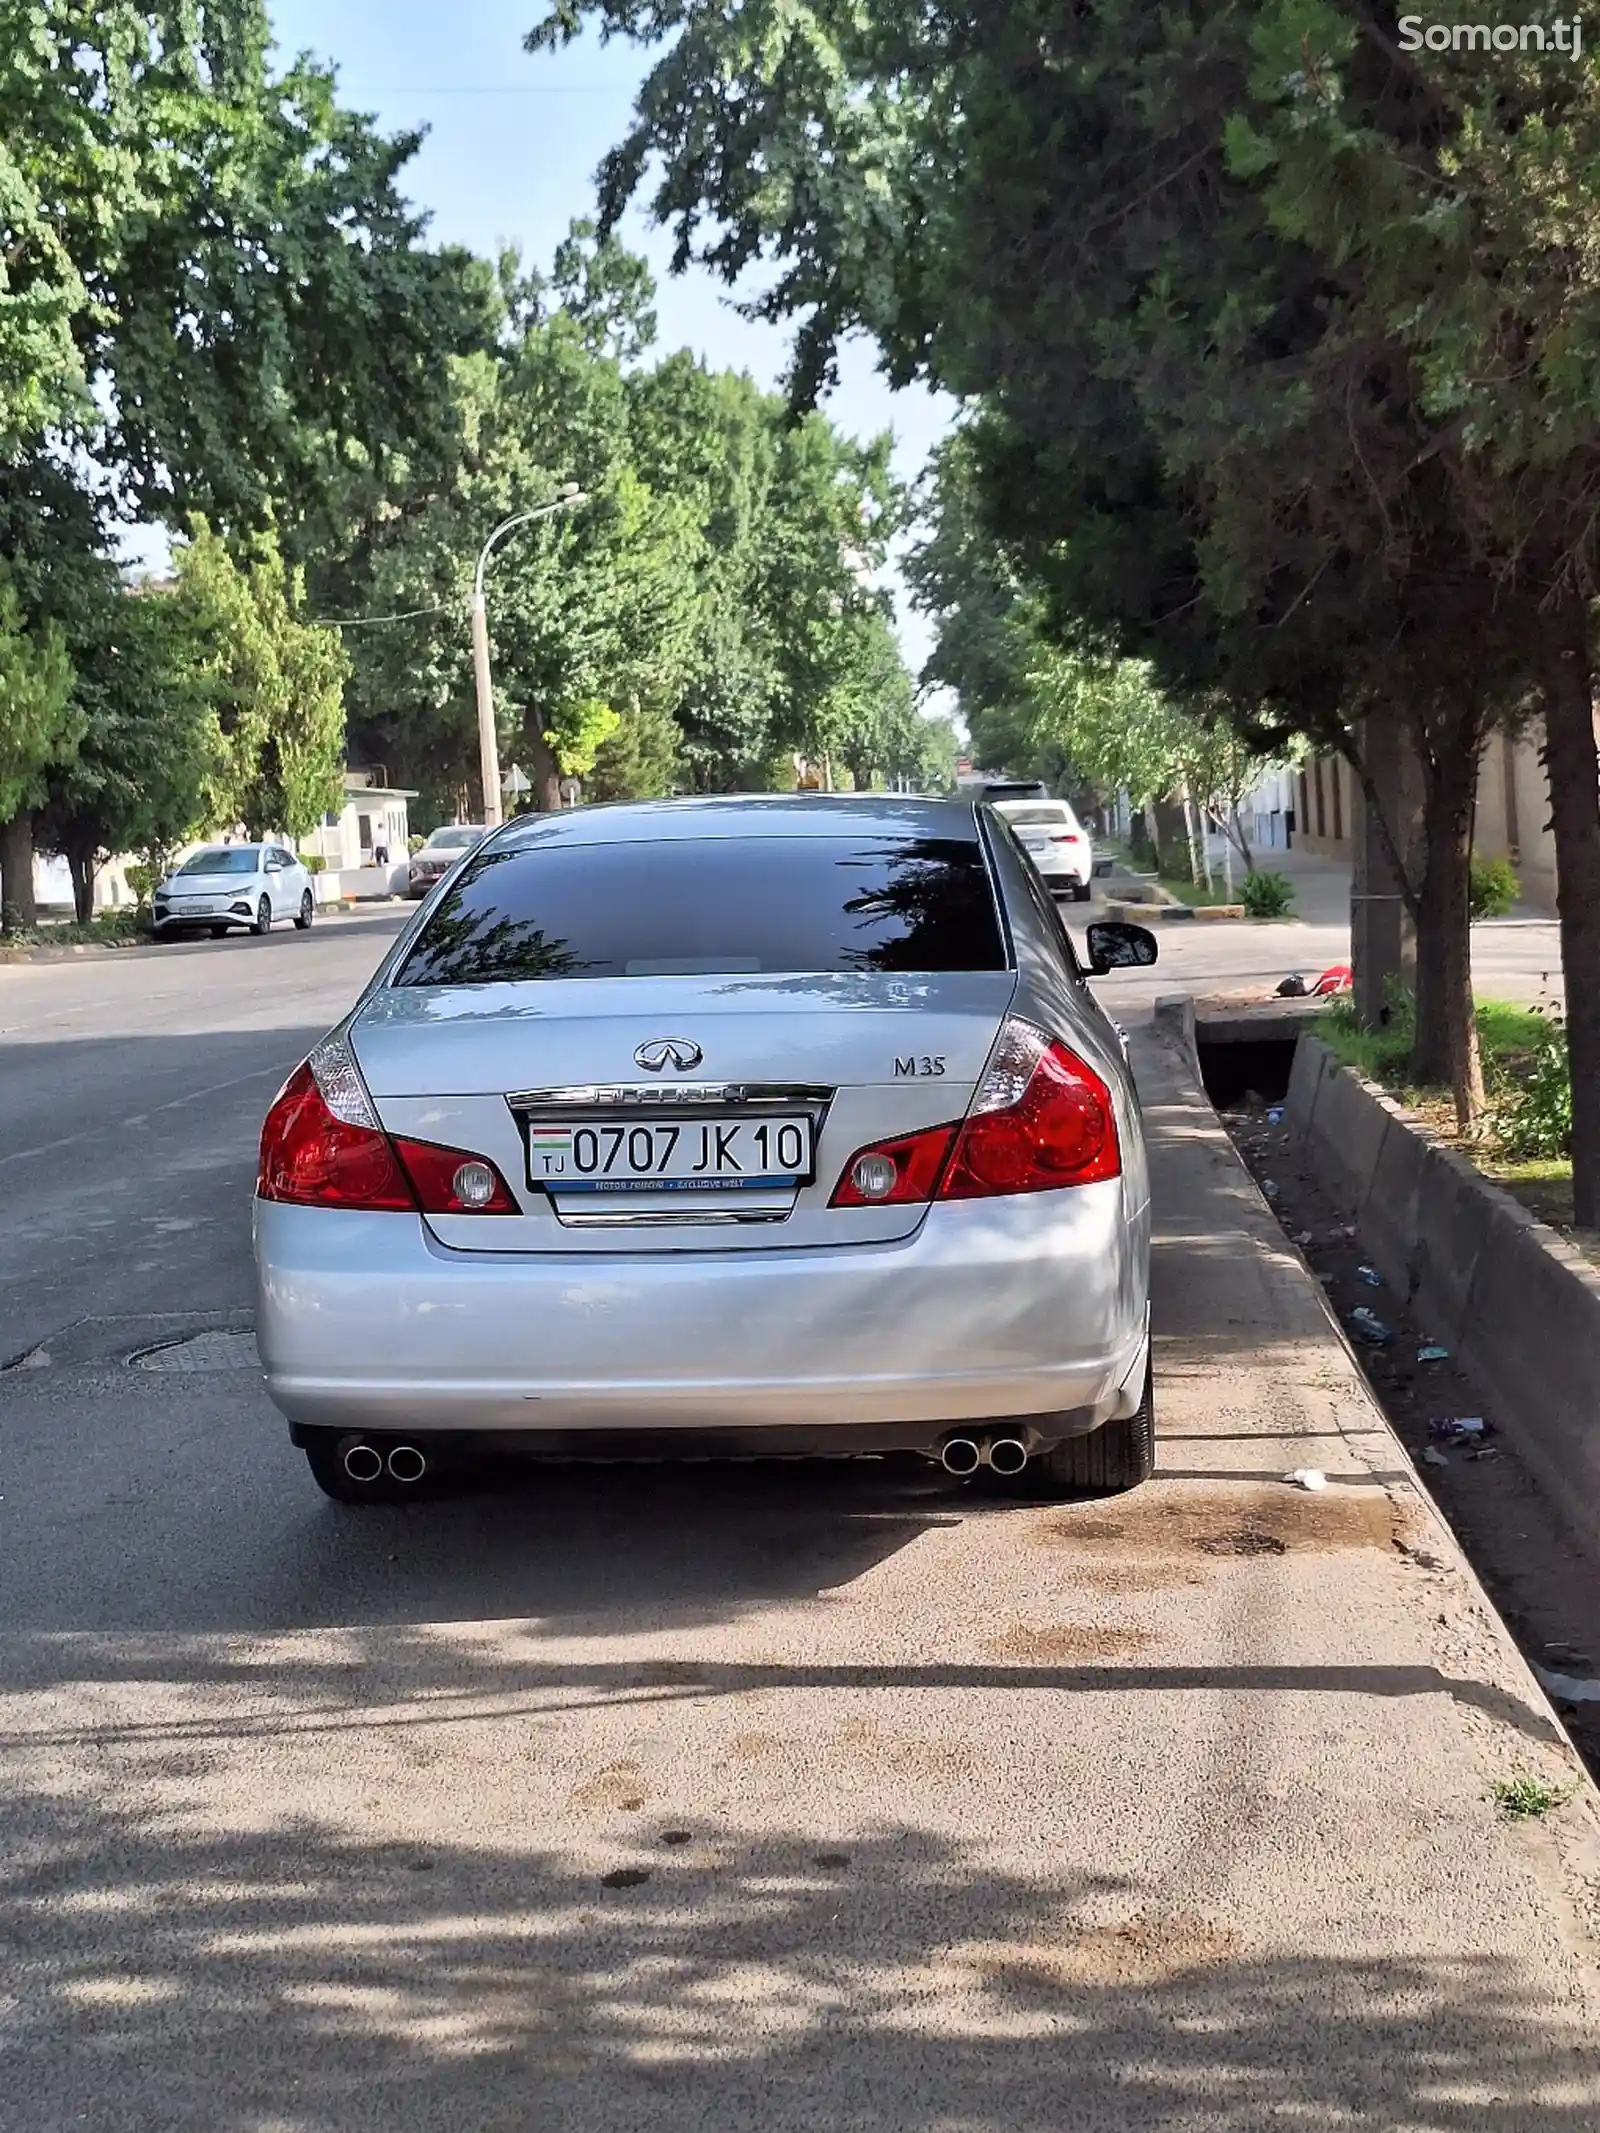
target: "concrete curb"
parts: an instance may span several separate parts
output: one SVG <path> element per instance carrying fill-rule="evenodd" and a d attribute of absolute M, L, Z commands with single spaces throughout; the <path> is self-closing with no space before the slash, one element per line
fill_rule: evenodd
<path fill-rule="evenodd" d="M 1223 921 L 1243 920 L 1246 915 L 1243 905 L 1191 906 L 1178 901 L 1170 904 L 1151 904 L 1113 900 L 1107 900 L 1103 914 L 1110 919 L 1139 923 L 1156 922 Z"/>
<path fill-rule="evenodd" d="M 1305 1159 L 1353 1221 L 1372 1262 L 1495 1401 L 1500 1425 L 1588 1558 L 1600 1564 L 1600 1274 L 1574 1248 L 1422 1127 L 1389 1098 L 1342 1065 L 1320 1039 L 1308 1033 L 1299 1040 L 1285 1108 L 1285 1120 Z"/>

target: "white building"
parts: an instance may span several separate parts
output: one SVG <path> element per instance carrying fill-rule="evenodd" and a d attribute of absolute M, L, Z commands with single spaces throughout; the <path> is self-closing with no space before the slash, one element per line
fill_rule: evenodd
<path fill-rule="evenodd" d="M 326 864 L 315 880 L 319 904 L 405 892 L 407 872 L 410 800 L 418 796 L 415 790 L 388 787 L 381 769 L 346 771 L 343 781 L 344 794 L 341 808 L 329 812 L 314 831 L 295 841 L 302 856 L 320 856 Z M 35 858 L 35 893 L 42 908 L 71 911 L 73 901 L 70 874 L 65 860 L 40 854 Z M 132 906 L 138 900 L 125 877 L 129 856 L 112 858 L 96 874 L 94 902 L 97 910 Z M 218 831 L 213 838 L 197 840 L 174 857 L 181 857 L 202 842 L 219 841 L 227 832 Z M 233 841 L 242 841 L 242 831 L 233 831 Z"/>
<path fill-rule="evenodd" d="M 321 856 L 325 861 L 325 875 L 339 878 L 339 894 L 346 897 L 366 897 L 388 893 L 398 874 L 403 888 L 409 837 L 409 800 L 418 796 L 416 790 L 390 787 L 381 767 L 345 772 L 343 806 L 325 815 L 319 827 L 298 841 L 301 854 Z"/>

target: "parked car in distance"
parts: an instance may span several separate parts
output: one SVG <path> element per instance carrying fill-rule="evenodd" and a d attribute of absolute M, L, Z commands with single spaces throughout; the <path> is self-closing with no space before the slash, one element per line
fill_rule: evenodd
<path fill-rule="evenodd" d="M 153 894 L 153 921 L 156 934 L 171 936 L 203 931 L 218 939 L 239 928 L 265 935 L 273 924 L 287 917 L 302 932 L 311 926 L 316 908 L 311 873 L 286 846 L 271 842 L 209 845 L 193 853 L 160 881 Z"/>
<path fill-rule="evenodd" d="M 354 1502 L 407 1494 L 434 1468 L 492 1449 L 547 1457 L 908 1453 L 1045 1494 L 1132 1486 L 1152 1470 L 1148 1173 L 1137 1100 L 1117 1031 L 1093 997 L 1059 914 L 1000 818 L 974 802 L 767 795 L 601 807 L 517 820 L 489 834 L 398 939 L 356 1006 L 285 1083 L 263 1125 L 254 1220 L 259 1347 L 268 1390 L 327 1493 Z M 1153 963 L 1157 944 L 1145 929 L 1107 924 L 1087 929 L 1091 972 Z"/>
<path fill-rule="evenodd" d="M 1010 824 L 1053 894 L 1085 902 L 1091 897 L 1093 862 L 1091 842 L 1068 803 L 1060 800 L 1003 800 L 993 803 Z"/>
<path fill-rule="evenodd" d="M 461 858 L 483 839 L 483 827 L 468 825 L 447 825 L 434 830 L 421 847 L 410 857 L 406 892 L 412 900 L 421 900 Z"/>

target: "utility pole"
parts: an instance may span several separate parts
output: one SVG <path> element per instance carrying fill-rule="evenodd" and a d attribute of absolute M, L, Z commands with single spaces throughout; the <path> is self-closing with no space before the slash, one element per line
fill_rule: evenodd
<path fill-rule="evenodd" d="M 564 484 L 555 499 L 544 505 L 509 517 L 494 528 L 484 544 L 477 561 L 471 607 L 471 626 L 485 828 L 496 828 L 503 820 L 497 731 L 495 722 L 484 579 L 488 560 L 499 543 L 513 531 L 536 520 L 579 505 L 590 500 L 575 482 Z"/>

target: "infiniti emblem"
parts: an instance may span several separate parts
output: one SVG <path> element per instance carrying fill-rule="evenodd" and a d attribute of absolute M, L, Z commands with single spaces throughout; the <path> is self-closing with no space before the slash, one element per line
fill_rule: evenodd
<path fill-rule="evenodd" d="M 677 1071 L 686 1072 L 701 1064 L 703 1054 L 700 1047 L 691 1040 L 675 1037 L 667 1037 L 647 1041 L 637 1048 L 634 1055 L 636 1064 L 647 1071 L 658 1073 L 670 1065 Z"/>

